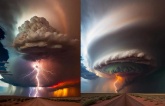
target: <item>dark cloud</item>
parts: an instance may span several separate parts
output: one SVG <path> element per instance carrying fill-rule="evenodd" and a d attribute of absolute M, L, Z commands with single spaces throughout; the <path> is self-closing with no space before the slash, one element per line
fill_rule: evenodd
<path fill-rule="evenodd" d="M 16 0 L 11 1 L 7 0 L 2 0 L 0 3 L 0 15 L 1 13 L 0 20 L 0 24 L 2 28 L 3 28 L 5 33 L 7 36 L 6 35 L 6 39 L 8 42 L 12 42 L 12 41 L 14 37 L 15 30 L 18 29 L 14 26 L 18 23 L 17 20 L 19 16 L 20 18 L 21 12 L 22 12 L 21 7 L 24 6 L 26 7 L 24 2 Z M 10 45 L 12 44 L 10 43 L 9 43 Z"/>
<path fill-rule="evenodd" d="M 7 61 L 9 57 L 8 52 L 4 47 L 0 41 L 0 62 Z M 5 35 L 4 31 L 0 28 L 0 40 L 1 40 L 5 39 Z M 6 64 L 4 63 L 0 63 L 0 67 L 1 65 L 0 70 L 6 70 L 4 65 Z"/>
<path fill-rule="evenodd" d="M 98 78 L 98 76 L 97 76 L 93 73 L 88 71 L 84 65 L 82 64 L 84 63 L 81 63 L 81 76 L 82 78 L 92 80 Z M 82 62 L 82 57 L 81 56 L 81 60 Z"/>
<path fill-rule="evenodd" d="M 1 40 L 5 38 L 5 35 L 4 37 L 5 33 L 1 28 L 0 30 L 0 38 Z"/>
<path fill-rule="evenodd" d="M 72 52 L 72 54 L 68 54 L 55 56 L 50 55 L 48 58 L 48 56 L 45 58 L 39 58 L 37 59 L 41 61 L 40 64 L 43 64 L 41 69 L 42 69 L 41 73 L 39 77 L 41 85 L 41 86 L 46 87 L 52 86 L 60 82 L 64 82 L 70 80 L 79 79 L 80 77 L 80 73 L 79 71 L 80 65 L 78 61 L 79 61 L 79 54 L 76 52 Z M 7 69 L 8 70 L 15 70 L 13 71 L 12 71 L 12 75 L 10 76 L 3 75 L 3 81 L 11 84 L 16 86 L 31 87 L 36 86 L 36 80 L 35 75 L 36 77 L 36 71 L 35 71 L 31 74 L 30 74 L 33 70 L 32 64 L 36 61 L 32 60 L 29 61 L 29 57 L 28 60 L 24 59 L 24 57 L 20 56 L 15 57 L 17 58 L 12 58 L 12 62 L 13 61 Z M 31 75 L 28 75 L 29 74 Z"/>
<path fill-rule="evenodd" d="M 92 80 L 98 78 L 98 76 L 97 76 L 93 73 L 86 70 L 86 68 L 82 63 L 81 66 L 81 77 L 85 79 Z"/>

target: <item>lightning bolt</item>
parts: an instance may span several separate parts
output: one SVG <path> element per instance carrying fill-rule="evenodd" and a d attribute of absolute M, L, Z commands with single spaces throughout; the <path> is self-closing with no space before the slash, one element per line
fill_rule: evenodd
<path fill-rule="evenodd" d="M 29 76 L 35 72 L 34 70 L 28 74 L 22 78 L 25 78 Z"/>
<path fill-rule="evenodd" d="M 39 89 L 40 91 L 40 84 L 39 75 L 41 70 L 40 69 L 40 60 L 37 60 L 33 65 L 34 71 L 36 71 L 36 77 L 35 77 L 37 84 L 37 86 L 35 90 L 35 94 L 34 97 L 37 97 L 38 95 L 39 90 L 38 92 Z"/>
<path fill-rule="evenodd" d="M 116 85 L 118 82 L 122 81 L 122 77 L 117 75 L 114 76 L 116 76 L 116 80 L 113 85 L 114 85 L 115 91 L 115 93 L 118 93 L 117 89 L 118 91 L 118 89 Z"/>
<path fill-rule="evenodd" d="M 29 97 L 34 96 L 32 97 L 38 97 L 39 95 L 39 90 L 43 90 L 42 89 L 40 82 L 40 78 L 38 77 L 42 77 L 46 80 L 49 81 L 52 79 L 47 78 L 46 74 L 44 73 L 53 74 L 54 76 L 55 72 L 54 74 L 51 70 L 49 71 L 45 70 L 43 66 L 43 64 L 44 60 L 42 63 L 42 59 L 40 60 L 36 60 L 36 61 L 32 63 L 32 67 L 33 69 L 30 73 L 23 77 L 24 78 L 25 78 L 35 73 L 35 77 L 34 77 L 36 81 L 36 85 L 38 86 L 34 87 L 30 87 L 29 90 L 30 88 Z M 33 96 L 32 94 L 34 91 L 35 93 Z"/>
<path fill-rule="evenodd" d="M 38 97 L 39 91 L 40 90 L 42 90 L 42 87 L 39 86 L 41 86 L 39 77 L 40 77 L 41 74 L 42 76 L 42 77 L 48 81 L 50 80 L 46 77 L 45 72 L 49 73 L 50 74 L 55 74 L 50 71 L 48 71 L 43 68 L 43 64 L 40 62 L 43 60 L 38 60 L 34 62 L 32 66 L 34 69 L 30 74 L 34 72 L 35 70 L 36 72 L 36 76 L 35 77 L 37 84 L 36 89 L 35 87 L 35 92 L 34 97 Z"/>

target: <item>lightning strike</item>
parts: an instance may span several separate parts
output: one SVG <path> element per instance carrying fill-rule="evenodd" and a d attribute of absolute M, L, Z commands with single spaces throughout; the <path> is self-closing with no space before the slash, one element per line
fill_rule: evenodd
<path fill-rule="evenodd" d="M 116 81 L 114 83 L 115 93 L 118 93 L 117 89 L 118 91 L 118 89 L 116 85 L 117 83 L 122 81 L 122 77 L 117 75 L 115 75 L 116 77 Z"/>
<path fill-rule="evenodd" d="M 31 74 L 35 71 L 36 71 L 36 76 L 35 77 L 37 84 L 37 86 L 35 90 L 35 94 L 34 97 L 37 97 L 38 95 L 38 91 L 40 86 L 40 82 L 39 77 L 40 71 L 39 67 L 40 65 L 38 60 L 35 62 L 34 62 L 32 66 L 34 69 L 32 72 L 27 75 L 27 76 Z M 31 93 L 31 88 L 30 90 L 30 95 Z M 25 75 L 25 77 L 26 77 L 26 76 Z"/>
<path fill-rule="evenodd" d="M 33 71 L 36 71 L 36 76 L 35 77 L 37 84 L 36 89 L 35 87 L 35 92 L 34 97 L 38 97 L 39 91 L 39 90 L 43 90 L 42 89 L 40 82 L 40 79 L 39 78 L 41 74 L 43 78 L 44 76 L 44 80 L 45 78 L 48 82 L 49 80 L 45 75 L 44 73 L 46 72 L 50 74 L 54 74 L 50 71 L 48 71 L 43 68 L 43 64 L 40 62 L 43 60 L 36 60 L 38 61 L 34 62 L 32 66 L 34 69 Z"/>
<path fill-rule="evenodd" d="M 28 77 L 29 76 L 35 72 L 34 69 L 33 71 L 23 77 L 24 78 Z"/>
<path fill-rule="evenodd" d="M 45 80 L 50 81 L 50 79 L 48 79 L 46 74 L 44 73 L 47 73 L 53 75 L 54 74 L 51 70 L 49 71 L 44 69 L 42 59 L 40 60 L 38 60 L 32 63 L 32 67 L 33 69 L 30 73 L 23 77 L 24 78 L 25 78 L 33 74 L 35 74 L 35 77 L 34 77 L 36 81 L 37 85 L 34 89 L 34 87 L 30 87 L 29 97 L 34 96 L 32 97 L 38 97 L 39 95 L 39 90 L 43 90 L 42 89 L 40 81 L 40 78 L 38 77 L 43 77 Z M 33 96 L 32 94 L 34 91 L 35 93 Z"/>
<path fill-rule="evenodd" d="M 39 61 L 36 61 L 33 66 L 34 69 L 37 73 L 35 79 L 36 77 L 37 84 L 36 91 L 34 97 L 37 97 L 38 96 L 38 92 L 40 85 L 40 81 L 38 77 L 39 77 L 40 70 L 39 67 L 40 63 L 39 65 Z"/>

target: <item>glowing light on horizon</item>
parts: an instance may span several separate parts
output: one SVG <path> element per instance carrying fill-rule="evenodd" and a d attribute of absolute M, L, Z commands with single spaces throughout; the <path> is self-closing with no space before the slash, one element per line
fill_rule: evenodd
<path fill-rule="evenodd" d="M 50 87 L 51 88 L 57 88 L 65 86 L 69 86 L 77 84 L 81 83 L 80 82 L 80 80 L 71 80 L 67 81 L 61 82 Z"/>
<path fill-rule="evenodd" d="M 74 85 L 80 84 L 80 80 L 71 80 L 67 81 L 61 82 L 57 84 L 50 87 L 51 88 L 57 89 L 59 90 L 54 91 L 53 94 L 54 97 L 62 97 L 75 96 L 79 96 L 80 94 L 80 88 L 76 87 L 70 87 L 72 86 L 76 86 Z M 59 87 L 60 89 L 58 89 Z"/>
<path fill-rule="evenodd" d="M 80 89 L 75 87 L 68 87 L 70 88 L 65 88 L 59 89 L 53 92 L 53 96 L 56 97 L 65 97 L 76 96 L 80 96 Z"/>

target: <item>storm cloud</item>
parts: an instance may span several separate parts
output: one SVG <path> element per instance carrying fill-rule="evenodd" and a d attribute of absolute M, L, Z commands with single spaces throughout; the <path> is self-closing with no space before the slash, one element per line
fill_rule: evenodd
<path fill-rule="evenodd" d="M 152 86 L 154 86 L 155 90 L 154 92 L 165 92 L 161 88 L 155 87 L 160 85 L 160 79 L 155 76 L 161 75 L 159 73 L 164 73 L 165 61 L 165 51 L 164 47 L 165 43 L 165 24 L 164 17 L 165 19 L 164 7 L 165 1 L 161 0 L 159 2 L 152 0 L 133 0 L 135 1 L 128 0 L 124 1 L 120 0 L 102 0 L 104 1 L 96 0 L 90 0 L 92 1 L 85 0 L 81 0 L 82 5 L 81 10 L 82 16 L 81 20 L 82 38 L 81 47 L 82 45 L 82 55 L 85 60 L 87 67 L 95 72 L 93 68 L 95 63 L 103 57 L 112 53 L 117 53 L 123 51 L 128 51 L 132 50 L 137 49 L 154 58 L 157 65 L 155 68 L 155 72 L 149 75 L 144 77 L 136 78 L 136 80 L 128 81 L 129 83 L 124 84 L 123 90 L 119 89 L 123 92 L 153 92 Z M 152 81 L 154 82 L 146 87 L 144 83 L 140 86 L 140 82 L 143 82 L 145 79 L 145 83 Z M 122 53 L 116 57 L 122 57 L 123 55 Z M 137 88 L 136 84 L 142 88 Z M 161 74 L 162 78 L 165 74 Z M 153 81 L 148 79 L 153 78 Z M 165 84 L 162 81 L 161 84 Z M 124 89 L 124 87 L 127 88 L 128 89 Z"/>
<path fill-rule="evenodd" d="M 14 40 L 13 45 L 19 52 L 24 52 L 22 53 L 29 54 L 34 53 L 35 55 L 35 52 L 44 52 L 43 49 L 45 50 L 45 49 L 49 50 L 50 49 L 70 49 L 74 47 L 78 47 L 79 44 L 78 39 L 72 39 L 67 36 L 68 35 L 62 34 L 58 31 L 49 25 L 49 22 L 43 17 L 39 17 L 35 16 L 31 18 L 30 21 L 25 21 L 25 23 L 21 25 L 18 29 L 19 29 L 19 33 L 18 34 Z M 54 50 L 57 52 L 62 51 L 60 50 Z M 47 52 L 46 50 L 45 52 Z"/>
<path fill-rule="evenodd" d="M 0 52 L 1 50 L 0 57 L 0 70 L 6 70 L 4 64 L 5 66 L 5 63 L 8 59 L 9 57 L 8 52 L 4 47 L 1 42 L 1 41 L 0 42 Z M 5 34 L 3 30 L 0 28 L 0 40 L 1 40 L 2 40 L 5 38 Z"/>
<path fill-rule="evenodd" d="M 6 70 L 11 72 L 12 76 L 3 75 L 3 81 L 16 86 L 25 87 L 35 87 L 36 85 L 35 72 L 29 76 L 25 77 L 27 75 L 32 72 L 33 68 L 32 69 L 32 64 L 37 60 L 43 60 L 42 62 L 44 65 L 44 69 L 48 71 L 52 71 L 53 74 L 45 73 L 46 77 L 48 77 L 49 81 L 41 76 L 42 82 L 41 87 L 46 87 L 54 85 L 60 82 L 64 82 L 70 80 L 79 79 L 79 71 L 80 66 L 78 60 L 79 62 L 79 49 L 80 27 L 80 8 L 79 10 L 80 5 L 79 0 L 66 1 L 66 0 L 33 0 L 2 0 L 0 3 L 0 13 L 4 15 L 0 16 L 1 27 L 4 29 L 6 39 L 3 40 L 2 43 L 9 53 L 9 58 L 8 60 L 9 64 L 4 64 L 7 68 Z M 19 25 L 20 27 L 18 31 Z"/>

